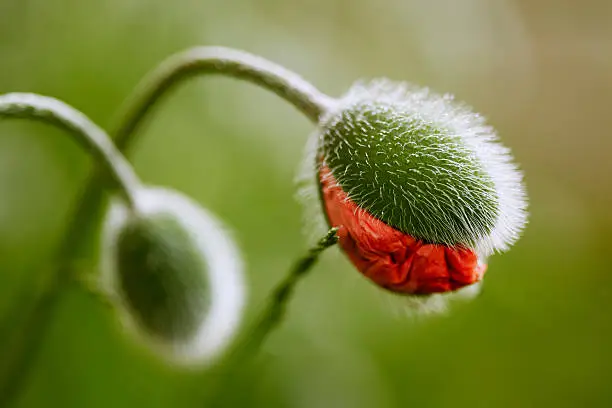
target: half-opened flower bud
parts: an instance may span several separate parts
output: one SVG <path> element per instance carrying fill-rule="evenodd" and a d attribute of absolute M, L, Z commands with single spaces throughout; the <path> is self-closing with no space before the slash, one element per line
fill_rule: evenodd
<path fill-rule="evenodd" d="M 217 356 L 227 346 L 239 323 L 244 297 L 241 259 L 233 241 L 215 218 L 185 196 L 172 191 L 159 188 L 143 188 L 136 194 L 136 211 L 128 209 L 120 200 L 113 203 L 106 223 L 101 255 L 104 284 L 118 304 L 126 322 L 145 342 L 174 361 L 184 363 L 208 361 Z"/>
<path fill-rule="evenodd" d="M 521 175 L 512 161 L 509 151 L 498 143 L 494 130 L 485 124 L 484 119 L 448 96 L 442 96 L 408 84 L 377 80 L 367 84 L 358 83 L 321 119 L 318 130 L 311 141 L 308 166 L 316 172 L 308 176 L 316 180 L 327 224 L 338 227 L 339 244 L 359 271 L 381 287 L 397 293 L 426 295 L 453 291 L 480 281 L 486 269 L 485 258 L 497 250 L 505 250 L 517 239 L 526 221 L 526 201 Z"/>

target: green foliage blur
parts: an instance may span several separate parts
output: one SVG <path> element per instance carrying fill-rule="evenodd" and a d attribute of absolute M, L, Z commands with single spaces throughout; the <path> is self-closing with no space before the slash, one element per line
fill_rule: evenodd
<path fill-rule="evenodd" d="M 26 385 L 14 407 L 353 407 L 612 407 L 612 271 L 610 265 L 612 238 L 612 159 L 612 111 L 612 3 L 604 0 L 562 1 L 502 0 L 295 0 L 104 0 L 0 0 L 0 92 L 31 91 L 64 99 L 108 129 L 115 111 L 142 75 L 169 54 L 194 45 L 224 45 L 259 54 L 300 73 L 326 93 L 337 97 L 357 79 L 385 76 L 453 93 L 489 118 L 525 170 L 531 203 L 530 223 L 523 238 L 509 253 L 491 257 L 483 292 L 475 301 L 454 307 L 446 316 L 407 318 L 401 302 L 384 294 L 359 275 L 336 249 L 332 249 L 299 288 L 290 306 L 288 321 L 268 341 L 259 360 L 239 370 L 184 371 L 164 365 L 125 336 L 111 312 L 75 286 L 65 292 Z M 245 254 L 249 294 L 245 323 L 253 321 L 271 288 L 306 247 L 293 181 L 312 124 L 286 103 L 256 86 L 218 77 L 194 80 L 166 99 L 145 128 L 131 159 L 144 181 L 175 188 L 189 195 L 220 216 L 229 225 Z M 0 316 L 5 316 L 16 302 L 24 306 L 51 267 L 50 263 L 92 162 L 63 133 L 40 124 L 4 120 L 0 127 Z M 84 257 L 79 266 L 88 274 L 96 267 L 92 257 Z"/>

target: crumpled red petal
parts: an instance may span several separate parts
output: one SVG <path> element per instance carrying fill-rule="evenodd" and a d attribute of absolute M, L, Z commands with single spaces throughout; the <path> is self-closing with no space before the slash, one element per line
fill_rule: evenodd
<path fill-rule="evenodd" d="M 323 201 L 330 225 L 338 227 L 339 244 L 351 261 L 361 273 L 378 285 L 393 292 L 408 294 L 429 294 L 453 291 L 481 280 L 486 270 L 487 265 L 479 263 L 477 255 L 471 249 L 435 244 L 425 243 L 386 224 L 359 207 L 352 201 L 337 183 L 328 167 L 322 166 L 319 175 Z"/>

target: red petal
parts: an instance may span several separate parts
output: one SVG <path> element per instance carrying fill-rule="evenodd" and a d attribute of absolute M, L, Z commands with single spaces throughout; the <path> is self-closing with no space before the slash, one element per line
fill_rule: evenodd
<path fill-rule="evenodd" d="M 365 210 L 357 206 L 347 195 L 338 184 L 328 168 L 323 166 L 319 174 L 324 204 L 330 224 L 338 227 L 339 244 L 351 261 L 361 273 L 380 286 L 394 292 L 412 294 L 427 294 L 452 291 L 477 282 L 481 279 L 486 269 L 486 265 L 479 264 L 477 255 L 471 249 L 450 247 L 443 245 L 427 244 L 397 230 L 374 217 Z"/>

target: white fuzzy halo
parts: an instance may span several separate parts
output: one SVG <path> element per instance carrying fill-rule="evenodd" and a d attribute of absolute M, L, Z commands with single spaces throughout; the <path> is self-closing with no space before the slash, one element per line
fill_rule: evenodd
<path fill-rule="evenodd" d="M 245 300 L 245 293 L 243 279 L 243 265 L 240 254 L 233 241 L 217 219 L 186 196 L 172 190 L 156 187 L 148 187 L 139 189 L 136 195 L 136 206 L 141 214 L 152 214 L 162 212 L 170 212 L 175 215 L 184 228 L 192 234 L 203 260 L 206 264 L 211 288 L 211 307 L 201 324 L 198 334 L 188 343 L 170 343 L 155 339 L 148 335 L 131 316 L 128 306 L 123 302 L 117 290 L 115 259 L 117 236 L 129 215 L 129 210 L 121 200 L 117 199 L 112 202 L 104 225 L 101 250 L 101 287 L 116 304 L 122 322 L 145 345 L 164 357 L 171 362 L 183 365 L 201 366 L 211 364 L 227 348 L 239 325 Z"/>

